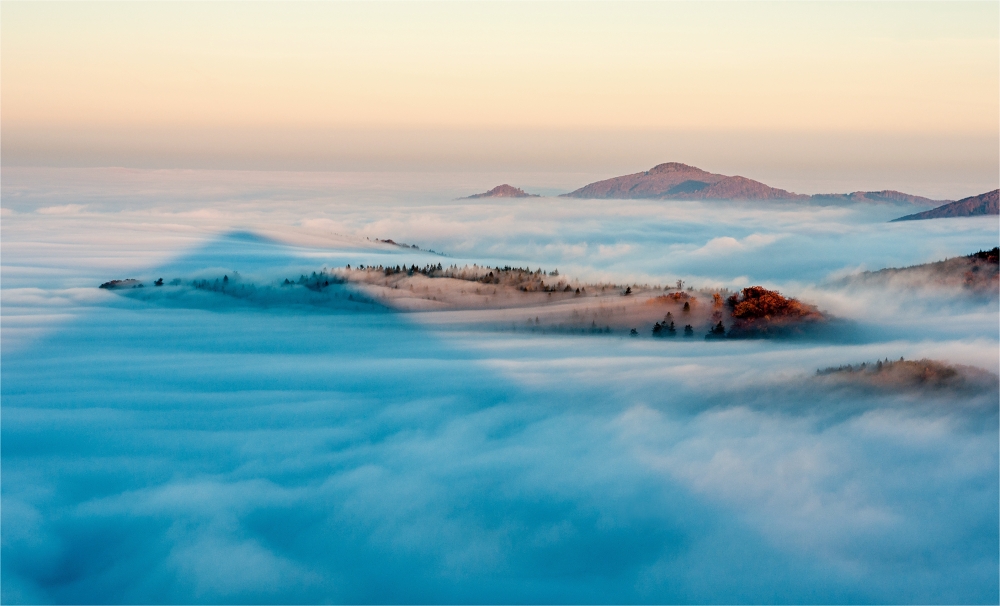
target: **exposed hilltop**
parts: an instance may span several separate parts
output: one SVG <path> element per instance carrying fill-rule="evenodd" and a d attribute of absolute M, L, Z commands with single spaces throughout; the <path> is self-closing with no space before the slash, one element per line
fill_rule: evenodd
<path fill-rule="evenodd" d="M 855 365 L 848 365 L 817 370 L 817 378 L 833 386 L 850 386 L 885 392 L 926 391 L 967 392 L 996 391 L 998 384 L 998 376 L 977 368 L 928 359 L 909 361 L 901 358 L 897 361 L 887 360 Z"/>
<path fill-rule="evenodd" d="M 741 176 L 729 176 L 707 172 L 699 168 L 676 162 L 671 162 L 658 165 L 647 171 L 594 182 L 563 196 L 568 197 L 598 199 L 666 199 L 689 200 L 784 200 L 807 201 L 822 203 L 906 203 L 921 206 L 932 206 L 943 202 L 890 190 L 865 192 L 861 191 L 845 194 L 831 194 L 803 195 L 772 187 L 758 181 Z"/>
<path fill-rule="evenodd" d="M 901 268 L 889 268 L 876 271 L 867 271 L 838 281 L 833 285 L 846 285 L 927 289 L 944 289 L 984 296 L 997 296 L 1000 288 L 1000 250 L 996 247 L 990 250 L 936 262 Z"/>
<path fill-rule="evenodd" d="M 223 296 L 240 305 L 287 306 L 306 305 L 335 312 L 360 311 L 450 312 L 451 321 L 494 330 L 521 330 L 586 334 L 602 333 L 636 336 L 735 339 L 818 335 L 829 318 L 813 306 L 760 287 L 751 287 L 734 294 L 725 289 L 685 289 L 682 280 L 672 287 L 632 284 L 586 283 L 560 275 L 558 271 L 513 267 L 443 266 L 439 263 L 422 266 L 363 266 L 327 269 L 279 282 L 253 283 L 234 272 L 218 278 L 175 279 L 166 285 L 161 278 L 153 284 L 159 288 L 117 287 L 118 294 L 149 301 L 161 301 L 172 305 L 215 306 L 211 296 Z M 435 315 L 427 321 L 439 321 L 443 316 Z M 127 284 L 123 281 L 112 281 L 107 284 Z"/>
<path fill-rule="evenodd" d="M 367 297 L 393 308 L 411 311 L 489 310 L 493 313 L 476 315 L 476 322 L 515 320 L 513 326 L 526 315 L 530 329 L 576 332 L 601 332 L 637 335 L 651 333 L 653 337 L 694 337 L 696 333 L 710 339 L 790 337 L 816 333 L 830 318 L 813 306 L 758 286 L 746 288 L 735 294 L 723 289 L 684 290 L 682 281 L 674 287 L 581 282 L 552 272 L 512 267 L 444 267 L 440 265 L 421 267 L 360 267 L 335 270 L 337 278 L 359 287 Z"/>
<path fill-rule="evenodd" d="M 915 220 L 993 215 L 1000 215 L 1000 206 L 998 202 L 1000 198 L 1000 189 L 978 195 L 951 202 L 930 210 L 897 218 L 892 222 Z"/>
<path fill-rule="evenodd" d="M 507 184 L 502 184 L 483 193 L 471 195 L 463 199 L 494 198 L 515 198 L 540 197 L 536 194 L 530 194 L 520 189 Z"/>

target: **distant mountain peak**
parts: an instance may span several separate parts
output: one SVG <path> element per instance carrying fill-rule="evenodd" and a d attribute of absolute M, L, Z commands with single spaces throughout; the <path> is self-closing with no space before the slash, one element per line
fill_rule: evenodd
<path fill-rule="evenodd" d="M 678 162 L 665 162 L 657 165 L 646 171 L 598 181 L 563 195 L 567 197 L 597 199 L 650 199 L 746 201 L 787 200 L 840 204 L 853 203 L 896 204 L 906 203 L 924 207 L 934 206 L 944 202 L 891 190 L 831 194 L 803 195 L 770 186 L 743 176 L 730 176 L 708 172 L 697 167 Z"/>
<path fill-rule="evenodd" d="M 519 188 L 514 187 L 508 184 L 503 184 L 493 188 L 486 192 L 469 196 L 463 199 L 492 198 L 513 198 L 540 197 L 536 194 L 529 194 Z"/>
<path fill-rule="evenodd" d="M 650 199 L 706 199 L 737 200 L 798 199 L 805 197 L 740 176 L 729 176 L 711 173 L 696 167 L 677 162 L 670 162 L 657 165 L 645 172 L 622 176 L 592 183 L 564 196 L 583 198 Z"/>
<path fill-rule="evenodd" d="M 669 172 L 690 171 L 698 171 L 705 172 L 698 168 L 678 162 L 667 162 L 655 166 L 645 174 L 656 174 Z"/>

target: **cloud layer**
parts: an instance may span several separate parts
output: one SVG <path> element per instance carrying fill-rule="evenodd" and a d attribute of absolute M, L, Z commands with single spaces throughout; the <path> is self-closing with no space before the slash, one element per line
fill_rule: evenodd
<path fill-rule="evenodd" d="M 331 183 L 256 175 L 239 185 L 195 174 L 183 177 L 141 174 L 106 180 L 98 173 L 88 184 L 50 179 L 5 181 L 3 234 L 2 478 L 3 602 L 937 602 L 997 602 L 997 395 L 976 393 L 957 403 L 942 395 L 845 391 L 814 380 L 815 369 L 876 359 L 931 357 L 998 371 L 997 303 L 943 293 L 848 291 L 822 286 L 828 274 L 844 267 L 902 265 L 980 249 L 995 237 L 995 220 L 956 220 L 948 225 L 886 225 L 897 209 L 814 209 L 783 206 L 730 210 L 703 203 L 611 205 L 545 199 L 528 204 L 458 204 L 443 186 L 392 177 Z M 282 307 L 151 305 L 94 288 L 110 278 L 151 278 L 235 270 L 261 281 L 346 263 L 427 262 L 524 262 L 569 274 L 630 280 L 751 281 L 779 285 L 854 322 L 865 338 L 828 342 L 693 342 L 456 330 L 403 313 L 349 313 Z M 449 253 L 448 257 L 376 243 L 366 238 L 390 238 Z M 86 205 L 75 216 L 35 211 L 70 204 Z"/>

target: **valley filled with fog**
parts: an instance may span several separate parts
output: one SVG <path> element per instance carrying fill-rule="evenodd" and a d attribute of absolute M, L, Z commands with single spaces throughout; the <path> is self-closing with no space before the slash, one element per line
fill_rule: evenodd
<path fill-rule="evenodd" d="M 579 199 L 550 197 L 588 182 L 577 174 L 314 173 L 4 168 L 2 190 L 2 565 L 4 602 L 584 602 L 997 603 L 998 597 L 998 367 L 1000 363 L 1000 309 L 996 292 L 973 292 L 931 280 L 857 277 L 862 272 L 941 261 L 997 246 L 997 216 L 889 223 L 914 210 L 906 205 Z M 680 281 L 703 301 L 757 284 L 814 306 L 832 319 L 831 330 L 799 338 L 705 340 L 708 311 L 699 315 L 694 338 L 654 338 L 645 316 L 626 311 L 604 331 L 546 329 L 546 293 L 524 302 L 510 294 L 499 312 L 453 303 L 390 304 L 392 295 L 343 272 L 350 267 L 426 267 L 525 267 L 560 288 L 555 297 L 598 296 L 591 285 L 605 285 L 607 307 L 628 286 L 651 299 Z M 936 360 L 968 381 L 852 380 L 852 373 L 817 374 L 817 370 L 901 360 Z M 543 198 L 458 200 L 506 180 Z M 338 279 L 323 296 L 291 282 L 336 270 Z M 222 280 L 260 293 L 242 298 L 190 286 Z M 135 278 L 142 292 L 98 288 L 103 282 Z"/>

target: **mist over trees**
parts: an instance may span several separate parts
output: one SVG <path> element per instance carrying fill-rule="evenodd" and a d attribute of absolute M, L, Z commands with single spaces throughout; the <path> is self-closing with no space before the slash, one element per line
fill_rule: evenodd
<path fill-rule="evenodd" d="M 890 288 L 898 290 L 914 290 L 951 292 L 993 299 L 1000 297 L 1000 246 L 963 256 L 950 258 L 940 261 L 900 268 L 888 268 L 875 271 L 866 271 L 834 281 L 830 285 L 836 287 L 871 287 Z"/>
<path fill-rule="evenodd" d="M 506 309 L 528 308 L 540 310 L 529 323 L 531 330 L 583 334 L 624 332 L 632 336 L 673 337 L 679 331 L 673 314 L 679 313 L 685 318 L 683 336 L 693 336 L 696 326 L 704 326 L 706 339 L 775 337 L 801 335 L 804 325 L 826 319 L 816 308 L 757 285 L 732 294 L 726 289 L 677 290 L 657 285 L 586 283 L 537 268 L 505 266 L 449 265 L 438 263 L 423 265 L 347 265 L 342 268 L 324 268 L 269 284 L 260 284 L 233 271 L 216 278 L 172 279 L 164 294 L 177 303 L 177 289 L 219 294 L 260 305 L 299 304 L 336 309 L 393 309 L 412 312 L 453 309 L 491 311 L 495 316 L 477 320 L 481 327 L 502 330 L 504 326 L 518 326 L 504 319 Z M 114 280 L 101 285 L 104 289 L 129 291 L 142 285 L 138 280 Z M 307 296 L 300 291 L 308 291 L 318 296 Z"/>

